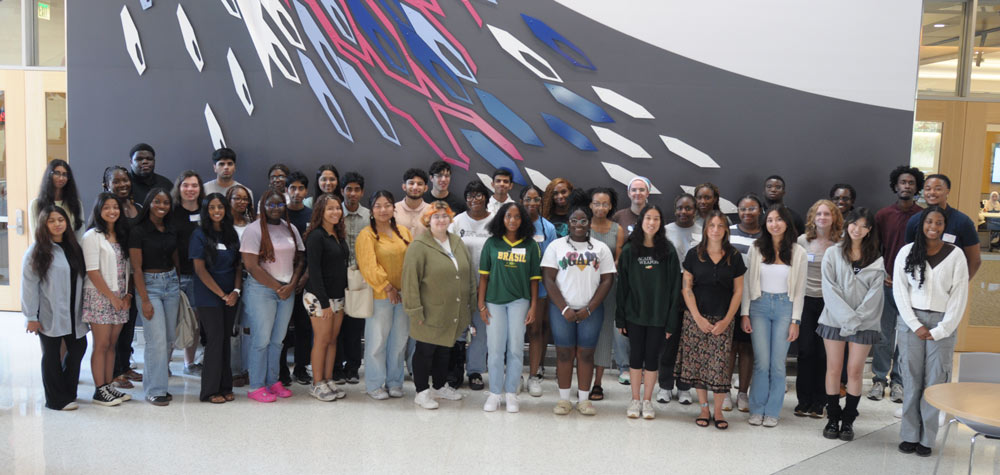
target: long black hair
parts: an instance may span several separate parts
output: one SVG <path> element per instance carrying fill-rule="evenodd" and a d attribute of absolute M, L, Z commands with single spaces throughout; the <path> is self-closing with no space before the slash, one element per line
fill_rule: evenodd
<path fill-rule="evenodd" d="M 83 216 L 79 196 L 73 175 L 72 170 L 67 162 L 61 159 L 54 159 L 48 163 L 36 201 L 39 212 L 46 207 L 55 204 L 55 197 L 56 189 L 52 179 L 56 167 L 60 166 L 66 169 L 67 181 L 62 190 L 62 196 L 63 206 L 68 209 L 73 216 L 72 222 L 68 221 L 72 230 L 79 230 L 83 225 Z"/>
<path fill-rule="evenodd" d="M 796 234 L 790 210 L 782 204 L 774 204 L 768 208 L 764 215 L 765 223 L 767 217 L 773 212 L 777 212 L 779 217 L 786 225 L 786 229 L 782 236 L 778 253 L 775 254 L 773 238 L 770 233 L 765 227 L 760 237 L 755 240 L 754 245 L 762 255 L 764 264 L 774 264 L 778 258 L 787 265 L 791 265 L 792 255 L 792 247 L 796 241 Z"/>
<path fill-rule="evenodd" d="M 135 222 L 136 225 L 142 225 L 149 221 L 149 216 L 151 204 L 154 198 L 161 193 L 167 196 L 170 204 L 167 214 L 163 218 L 163 223 L 165 227 L 170 227 L 171 220 L 173 212 L 173 208 L 174 202 L 169 191 L 161 187 L 157 187 L 150 190 L 147 194 L 138 215 L 137 216 Z"/>
<path fill-rule="evenodd" d="M 640 212 L 638 219 L 628 239 L 637 256 L 646 255 L 652 255 L 657 261 L 662 261 L 668 257 L 672 246 L 666 236 L 664 224 L 664 214 L 662 210 L 658 205 L 652 204 L 647 204 Z M 653 247 L 650 251 L 644 244 L 645 236 L 645 232 L 642 228 L 642 223 L 647 213 L 652 210 L 654 210 L 659 213 L 661 224 L 653 236 Z"/>
<path fill-rule="evenodd" d="M 519 240 L 532 238 L 535 232 L 535 228 L 525 207 L 520 202 L 509 202 L 502 205 L 495 214 L 488 225 L 488 231 L 493 237 L 500 238 L 506 235 L 506 227 L 504 221 L 504 217 L 510 208 L 516 208 L 520 214 L 521 220 L 520 224 L 516 232 L 516 239 Z"/>
<path fill-rule="evenodd" d="M 30 257 L 32 269 L 41 281 L 45 280 L 54 258 L 53 250 L 56 245 L 48 229 L 47 221 L 51 213 L 59 213 L 69 223 L 68 215 L 61 207 L 50 204 L 45 206 L 39 213 L 38 222 L 35 232 L 35 244 Z M 77 242 L 73 231 L 68 226 L 62 237 L 62 247 L 71 268 L 71 272 L 77 273 L 81 279 L 85 276 L 86 270 L 82 250 Z"/>
<path fill-rule="evenodd" d="M 117 196 L 110 192 L 101 192 L 95 201 L 88 229 L 94 229 L 98 232 L 107 235 L 109 231 L 113 231 L 116 237 L 117 242 L 121 244 L 123 249 L 126 248 L 125 243 L 127 243 L 127 232 L 128 226 L 125 224 L 128 218 L 125 216 L 121 201 Z M 104 204 L 111 199 L 119 205 L 119 217 L 116 221 L 113 226 L 109 226 L 101 214 Z"/>
<path fill-rule="evenodd" d="M 321 190 L 319 182 L 324 171 L 331 171 L 337 180 L 337 184 L 333 192 L 343 203 L 342 186 L 340 175 L 336 167 L 332 164 L 326 164 L 320 166 L 317 170 L 314 184 L 315 188 L 313 195 L 314 200 L 321 196 L 324 192 Z"/>
<path fill-rule="evenodd" d="M 234 227 L 234 220 L 229 202 L 222 193 L 211 193 L 204 198 L 201 204 L 200 221 L 200 227 L 206 239 L 205 252 L 205 263 L 211 267 L 217 254 L 217 246 L 220 242 L 230 249 L 239 247 L 239 238 Z M 209 213 L 209 205 L 213 200 L 217 200 L 224 206 L 224 216 L 220 224 L 220 230 L 216 231 Z"/>
<path fill-rule="evenodd" d="M 940 213 L 947 227 L 947 216 L 943 209 L 935 204 L 924 209 L 919 215 L 918 228 L 912 245 L 910 251 L 905 260 L 904 272 L 911 275 L 913 278 L 918 279 L 918 287 L 921 287 L 925 281 L 925 273 L 927 257 L 927 239 L 923 229 L 924 222 L 931 213 Z"/>
<path fill-rule="evenodd" d="M 378 190 L 371 195 L 369 202 L 369 208 L 373 209 L 374 205 L 378 198 L 384 197 L 395 206 L 395 201 L 392 193 L 387 190 Z M 399 230 L 394 216 L 390 218 L 390 223 L 391 227 L 397 236 L 406 244 L 410 244 L 401 234 Z M 379 237 L 376 223 L 373 212 L 370 216 L 370 226 L 378 241 Z"/>
<path fill-rule="evenodd" d="M 862 207 L 855 208 L 848 213 L 844 225 L 844 229 L 846 230 L 850 224 L 863 218 L 870 232 L 862 239 L 861 246 L 861 253 L 859 265 L 863 268 L 869 265 L 881 256 L 880 246 L 876 226 L 874 214 L 867 208 Z M 847 261 L 851 262 L 850 252 L 853 245 L 852 239 L 846 231 L 842 246 L 844 256 Z"/>

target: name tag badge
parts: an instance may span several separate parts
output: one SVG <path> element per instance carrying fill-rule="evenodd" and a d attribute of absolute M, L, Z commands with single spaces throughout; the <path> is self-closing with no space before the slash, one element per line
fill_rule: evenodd
<path fill-rule="evenodd" d="M 219 250 L 223 251 L 227 250 L 226 246 L 222 243 L 218 243 L 217 246 L 217 250 Z"/>
<path fill-rule="evenodd" d="M 954 244 L 956 240 L 956 236 L 952 234 L 948 233 L 944 233 L 942 239 L 945 242 L 949 243 Z"/>
<path fill-rule="evenodd" d="M 545 239 L 544 235 L 534 235 L 534 240 L 539 243 L 543 243 Z"/>
<path fill-rule="evenodd" d="M 189 221 L 191 222 L 195 222 L 200 223 L 200 215 L 189 215 Z"/>
<path fill-rule="evenodd" d="M 808 254 L 807 255 L 807 261 L 810 262 L 815 262 L 815 254 L 810 253 Z"/>
<path fill-rule="evenodd" d="M 526 255 L 526 249 L 524 248 L 514 248 L 510 250 L 513 255 Z"/>

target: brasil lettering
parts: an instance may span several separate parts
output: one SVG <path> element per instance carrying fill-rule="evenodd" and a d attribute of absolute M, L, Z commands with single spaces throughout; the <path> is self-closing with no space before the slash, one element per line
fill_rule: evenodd
<path fill-rule="evenodd" d="M 508 263 L 527 263 L 527 257 L 526 253 L 515 253 L 507 251 L 499 251 L 497 258 L 500 261 Z"/>

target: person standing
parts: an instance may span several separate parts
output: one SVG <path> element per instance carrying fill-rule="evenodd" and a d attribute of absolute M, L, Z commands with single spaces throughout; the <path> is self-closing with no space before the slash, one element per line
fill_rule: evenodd
<path fill-rule="evenodd" d="M 132 191 L 135 202 L 140 203 L 145 203 L 147 194 L 153 189 L 158 188 L 162 189 L 169 193 L 175 185 L 165 177 L 155 173 L 155 150 L 149 145 L 142 142 L 132 147 L 129 153 L 130 163 L 130 169 L 129 175 L 132 182 Z"/>
<path fill-rule="evenodd" d="M 935 443 L 939 422 L 939 411 L 923 399 L 923 394 L 926 387 L 947 382 L 953 366 L 953 357 L 956 340 L 955 333 L 965 312 L 969 288 L 970 270 L 960 247 L 944 240 L 952 218 L 960 219 L 965 215 L 949 214 L 948 209 L 932 204 L 917 216 L 918 229 L 914 234 L 914 241 L 902 247 L 897 255 L 894 265 L 893 293 L 900 315 L 897 335 L 900 353 L 901 371 L 905 380 L 899 451 L 925 457 L 930 456 Z"/>
<path fill-rule="evenodd" d="M 761 225 L 761 217 L 764 211 L 762 201 L 755 193 L 747 193 L 738 202 L 738 223 L 730 226 L 730 242 L 741 254 L 746 264 L 749 251 L 756 239 L 760 237 L 763 231 Z M 736 407 L 740 412 L 749 412 L 749 400 L 748 393 L 751 381 L 753 369 L 753 349 L 750 335 L 745 332 L 741 324 L 736 324 L 734 328 L 733 337 L 733 348 L 729 362 L 730 372 L 736 371 L 738 378 L 738 389 Z M 728 407 L 724 401 L 724 410 Z M 731 400 L 728 408 L 732 408 Z"/>
<path fill-rule="evenodd" d="M 427 188 L 428 176 L 422 169 L 410 168 L 404 174 L 402 188 L 405 194 L 404 199 L 395 204 L 394 216 L 396 223 L 400 226 L 406 227 L 412 236 L 417 237 L 427 229 L 421 225 L 421 217 L 426 210 L 429 204 L 422 199 Z"/>
<path fill-rule="evenodd" d="M 365 329 L 365 319 L 345 314 L 338 337 L 335 360 L 332 377 L 335 384 L 356 384 L 360 382 L 359 371 L 363 356 L 362 339 Z M 364 194 L 365 181 L 363 176 L 355 172 L 346 172 L 342 181 L 344 236 L 343 241 L 349 253 L 348 260 L 348 269 L 357 269 L 356 240 L 361 231 L 370 223 L 371 213 L 369 209 L 361 205 L 361 200 Z"/>
<path fill-rule="evenodd" d="M 194 282 L 194 301 L 205 338 L 204 361 L 202 370 L 200 400 L 217 404 L 234 400 L 230 338 L 237 315 L 237 306 L 242 290 L 242 264 L 240 258 L 240 242 L 232 223 L 232 216 L 228 202 L 221 193 L 211 193 L 202 201 L 200 226 L 193 231 L 189 244 L 188 254 L 193 262 L 194 272 L 197 278 Z"/>
<path fill-rule="evenodd" d="M 55 159 L 48 162 L 38 196 L 29 203 L 28 212 L 29 229 L 33 232 L 38 224 L 37 219 L 42 209 L 50 205 L 58 206 L 64 210 L 69 218 L 70 229 L 79 236 L 82 236 L 84 216 L 81 202 L 71 168 L 65 160 Z"/>
<path fill-rule="evenodd" d="M 829 198 L 836 206 L 839 210 L 842 216 L 847 216 L 847 214 L 855 208 L 857 193 L 855 189 L 852 185 L 843 183 L 837 183 L 832 186 L 829 193 Z"/>
<path fill-rule="evenodd" d="M 529 375 L 527 386 L 529 394 L 533 397 L 540 397 L 542 393 L 543 370 L 542 362 L 548 341 L 551 337 L 551 330 L 546 313 L 548 308 L 547 293 L 544 285 L 539 285 L 537 308 L 541 313 L 530 323 L 526 327 L 529 349 Z M 555 240 L 557 235 L 554 225 L 540 214 L 543 191 L 536 186 L 530 185 L 522 189 L 520 194 L 521 204 L 525 207 L 529 219 L 534 225 L 533 239 L 538 245 L 543 256 L 549 244 Z"/>
<path fill-rule="evenodd" d="M 452 177 L 452 168 L 450 164 L 442 160 L 439 160 L 432 163 L 428 171 L 431 187 L 423 196 L 423 200 L 429 204 L 440 199 L 447 203 L 454 213 L 459 214 L 466 211 L 467 207 L 464 199 L 456 194 L 450 192 L 449 188 Z"/>
<path fill-rule="evenodd" d="M 229 200 L 232 215 L 234 220 L 234 228 L 241 239 L 246 228 L 257 219 L 256 207 L 252 204 L 252 196 L 250 190 L 242 185 L 233 185 L 225 195 L 228 202 Z"/>
<path fill-rule="evenodd" d="M 336 167 L 332 164 L 327 164 L 319 167 L 316 173 L 316 178 L 315 189 L 312 196 L 304 198 L 303 205 L 311 210 L 313 208 L 314 200 L 327 193 L 337 195 L 343 201 L 340 183 L 340 176 Z"/>
<path fill-rule="evenodd" d="M 130 389 L 134 387 L 131 381 L 142 382 L 142 375 L 131 367 L 130 359 L 133 353 L 132 343 L 134 338 L 134 331 L 138 313 L 137 305 L 133 302 L 128 311 L 128 320 L 122 327 L 115 345 L 114 379 L 113 383 L 116 388 Z M 120 166 L 112 166 L 105 169 L 103 181 L 104 191 L 111 193 L 118 199 L 120 208 L 120 219 L 126 230 L 130 229 L 141 207 L 141 203 L 136 203 L 132 197 L 132 183 L 127 170 Z M 120 236 L 126 259 L 128 258 L 127 244 L 127 233 Z M 132 295 L 134 289 L 130 286 L 128 293 Z"/>
<path fill-rule="evenodd" d="M 590 395 L 591 400 L 603 400 L 604 396 L 602 381 L 605 368 L 611 368 L 613 354 L 619 369 L 618 383 L 625 385 L 630 384 L 627 338 L 615 330 L 614 316 L 616 311 L 616 286 L 613 285 L 603 303 L 605 311 L 608 316 L 604 321 L 595 351 L 595 376 Z M 591 235 L 604 243 L 612 250 L 616 263 L 626 239 L 625 229 L 609 218 L 617 209 L 617 194 L 611 188 L 594 188 L 589 191 L 589 206 L 593 215 L 591 222 Z"/>
<path fill-rule="evenodd" d="M 706 182 L 696 186 L 694 190 L 694 194 L 696 206 L 696 214 L 695 221 L 696 225 L 699 229 L 704 227 L 705 220 L 711 212 L 720 210 L 720 205 L 721 195 L 718 187 L 710 182 Z M 729 223 L 727 216 L 726 220 L 727 227 Z"/>
<path fill-rule="evenodd" d="M 573 184 L 566 179 L 556 177 L 546 187 L 545 191 L 542 198 L 541 215 L 552 223 L 556 229 L 557 237 L 562 237 L 567 236 L 569 232 L 568 217 L 568 212 L 571 205 L 570 200 L 570 196 L 574 189 Z"/>
<path fill-rule="evenodd" d="M 212 155 L 213 165 L 213 170 L 216 175 L 216 179 L 204 183 L 203 187 L 205 196 L 216 192 L 225 196 L 231 188 L 235 186 L 242 186 L 239 182 L 234 179 L 236 168 L 236 163 L 237 157 L 234 151 L 229 148 L 221 148 L 214 151 Z"/>
<path fill-rule="evenodd" d="M 867 396 L 871 400 L 880 400 L 884 397 L 886 387 L 890 388 L 889 395 L 891 402 L 901 403 L 903 396 L 903 379 L 900 372 L 899 352 L 896 346 L 896 327 L 899 312 L 892 294 L 892 287 L 895 257 L 904 244 L 906 225 L 910 217 L 920 213 L 923 208 L 916 204 L 916 197 L 923 187 L 924 175 L 919 169 L 901 164 L 890 173 L 889 180 L 890 189 L 896 194 L 896 202 L 878 211 L 875 216 L 876 228 L 887 275 L 883 287 L 884 295 L 881 322 L 882 340 L 874 346 L 872 361 L 873 384 Z"/>
<path fill-rule="evenodd" d="M 25 252 L 22 265 L 21 304 L 26 321 L 26 332 L 39 335 L 42 357 L 41 366 L 46 408 L 67 411 L 78 409 L 76 401 L 81 363 L 87 347 L 87 324 L 80 318 L 85 268 L 83 254 L 70 227 L 68 214 L 61 208 L 54 205 L 47 205 L 39 212 L 38 222 L 43 224 L 35 229 L 35 240 Z M 60 348 L 65 343 L 66 355 L 60 356 Z M 103 391 L 97 388 L 95 396 Z"/>
<path fill-rule="evenodd" d="M 965 256 L 970 275 L 970 279 L 975 276 L 982 262 L 980 250 L 978 233 L 974 224 L 968 216 L 947 203 L 951 185 L 950 180 L 946 175 L 938 174 L 927 175 L 924 181 L 923 196 L 929 207 L 936 206 L 942 209 L 945 214 L 947 226 L 941 239 L 945 242 L 960 247 Z M 909 243 L 913 243 L 919 231 L 921 223 L 917 216 L 912 216 L 907 223 L 905 239 Z"/>
<path fill-rule="evenodd" d="M 666 238 L 662 219 L 663 213 L 657 205 L 650 205 L 640 211 L 639 227 L 632 232 L 619 257 L 618 294 L 615 321 L 620 333 L 627 336 L 630 341 L 629 366 L 632 398 L 626 413 L 627 417 L 651 419 L 655 418 L 655 411 L 651 401 L 654 387 L 658 379 L 659 357 L 665 340 L 680 329 L 681 274 L 678 257 L 673 247 Z"/>
<path fill-rule="evenodd" d="M 612 215 L 611 219 L 624 228 L 626 236 L 630 236 L 634 228 L 639 222 L 639 214 L 646 206 L 651 186 L 649 179 L 641 176 L 635 176 L 628 184 L 627 191 L 630 201 L 630 207 L 619 210 Z"/>
<path fill-rule="evenodd" d="M 512 188 L 513 183 L 512 178 L 513 176 L 511 171 L 505 168 L 500 168 L 493 171 L 492 178 L 493 193 L 487 205 L 487 209 L 491 214 L 495 214 L 503 204 L 514 202 L 513 198 L 509 194 Z"/>
<path fill-rule="evenodd" d="M 665 235 L 674 247 L 679 257 L 684 256 L 701 241 L 702 228 L 695 223 L 696 209 L 696 202 L 694 197 L 687 193 L 682 193 L 674 199 L 675 221 L 665 226 Z M 661 370 L 658 375 L 660 388 L 657 394 L 657 401 L 661 403 L 669 403 L 672 397 L 671 392 L 675 385 L 674 371 L 681 338 L 680 332 L 674 332 L 665 344 L 660 361 Z M 684 382 L 676 381 L 677 400 L 683 405 L 689 405 L 697 395 L 691 386 Z"/>
<path fill-rule="evenodd" d="M 293 378 L 300 384 L 305 385 L 313 384 L 306 368 L 310 365 L 313 339 L 310 317 L 303 304 L 302 297 L 309 273 L 304 273 L 295 284 L 295 292 L 292 303 L 293 307 L 289 328 L 282 345 L 279 369 L 279 379 L 285 387 L 289 387 Z M 308 191 L 308 179 L 303 173 L 296 171 L 288 175 L 286 191 L 287 203 L 286 207 L 287 219 L 296 229 L 300 236 L 305 236 L 313 211 L 304 204 Z M 294 347 L 294 371 L 288 372 L 287 355 L 289 347 Z"/>
<path fill-rule="evenodd" d="M 779 204 L 787 207 L 793 219 L 790 224 L 794 224 L 795 228 L 793 235 L 798 235 L 804 232 L 805 224 L 800 214 L 785 205 L 784 200 L 787 190 L 784 178 L 779 175 L 771 175 L 765 179 L 764 188 L 764 203 L 765 209 L 769 209 L 773 206 Z"/>
<path fill-rule="evenodd" d="M 176 179 L 172 194 L 174 208 L 171 214 L 173 227 L 177 233 L 178 270 L 181 291 L 185 293 L 189 303 L 195 308 L 194 286 L 195 284 L 194 265 L 188 254 L 191 235 L 200 226 L 202 200 L 204 199 L 204 190 L 200 176 L 194 170 L 186 170 Z M 196 338 L 193 344 L 184 350 L 184 364 L 183 373 L 190 375 L 200 375 L 203 365 L 195 360 L 199 339 Z"/>

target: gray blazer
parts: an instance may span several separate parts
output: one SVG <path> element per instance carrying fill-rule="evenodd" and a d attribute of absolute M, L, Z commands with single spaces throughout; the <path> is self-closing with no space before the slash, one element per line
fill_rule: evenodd
<path fill-rule="evenodd" d="M 82 319 L 82 300 L 84 277 L 79 275 L 76 280 L 76 300 L 71 303 L 71 268 L 62 247 L 53 245 L 54 258 L 47 273 L 46 279 L 42 281 L 32 268 L 31 257 L 36 243 L 31 243 L 22 260 L 22 273 L 21 296 L 22 311 L 27 321 L 38 321 L 41 325 L 41 333 L 50 337 L 56 337 L 72 334 L 77 338 L 84 337 L 89 330 L 88 326 Z M 72 305 L 75 311 L 76 326 L 72 328 L 70 309 Z"/>
<path fill-rule="evenodd" d="M 843 253 L 844 241 L 829 248 L 824 255 L 822 263 L 822 289 L 825 306 L 819 318 L 819 323 L 831 327 L 840 329 L 840 335 L 845 337 L 853 335 L 861 331 L 872 330 L 881 331 L 881 319 L 884 295 L 883 285 L 886 274 L 881 256 L 864 268 L 856 275 L 853 271 L 853 266 L 845 257 Z"/>

